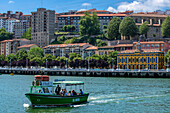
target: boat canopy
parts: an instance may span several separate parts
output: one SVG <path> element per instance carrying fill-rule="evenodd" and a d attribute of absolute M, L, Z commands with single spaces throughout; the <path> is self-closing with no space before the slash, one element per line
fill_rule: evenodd
<path fill-rule="evenodd" d="M 82 81 L 59 81 L 57 82 L 53 82 L 53 84 L 65 84 L 66 86 L 77 85 L 84 85 L 84 82 Z"/>

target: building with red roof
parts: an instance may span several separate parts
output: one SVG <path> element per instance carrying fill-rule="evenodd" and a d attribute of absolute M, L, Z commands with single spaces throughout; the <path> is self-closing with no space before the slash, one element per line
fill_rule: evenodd
<path fill-rule="evenodd" d="M 136 44 L 136 48 L 131 50 L 128 50 L 120 51 L 120 53 L 118 53 L 117 60 L 117 68 L 122 69 L 139 69 L 137 70 L 146 69 L 163 69 L 164 67 L 164 52 L 156 49 L 142 49 L 142 44 L 140 42 L 136 42 L 138 43 L 134 43 Z"/>

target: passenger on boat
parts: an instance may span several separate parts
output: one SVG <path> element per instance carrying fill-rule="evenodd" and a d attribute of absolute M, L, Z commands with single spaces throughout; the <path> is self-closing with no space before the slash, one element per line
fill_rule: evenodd
<path fill-rule="evenodd" d="M 67 91 L 68 90 L 64 89 L 64 96 L 68 96 Z"/>
<path fill-rule="evenodd" d="M 55 90 L 55 92 L 58 96 L 60 94 L 61 88 L 61 86 L 60 88 L 58 84 Z"/>
<path fill-rule="evenodd" d="M 81 88 L 80 90 L 80 95 L 83 95 L 84 93 Z"/>
<path fill-rule="evenodd" d="M 60 92 L 60 95 L 63 95 L 64 94 L 64 90 L 63 88 Z"/>
<path fill-rule="evenodd" d="M 73 92 L 71 91 L 69 91 L 70 96 L 73 96 Z"/>
<path fill-rule="evenodd" d="M 38 92 L 38 93 L 42 93 L 40 89 Z"/>
<path fill-rule="evenodd" d="M 73 95 L 77 95 L 77 93 L 73 90 L 72 89 Z"/>

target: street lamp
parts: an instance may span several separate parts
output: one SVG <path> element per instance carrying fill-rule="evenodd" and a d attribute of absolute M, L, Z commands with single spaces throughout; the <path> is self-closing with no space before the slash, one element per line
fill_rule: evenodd
<path fill-rule="evenodd" d="M 47 58 L 46 60 L 46 69 L 47 67 Z"/>
<path fill-rule="evenodd" d="M 90 60 L 90 51 L 89 53 L 88 64 L 88 71 L 90 67 L 89 58 Z"/>
<path fill-rule="evenodd" d="M 169 57 L 167 57 L 167 61 L 168 59 L 167 63 L 167 67 L 168 69 L 167 70 L 169 71 Z"/>
<path fill-rule="evenodd" d="M 140 70 L 140 56 L 139 58 L 139 72 Z"/>
<path fill-rule="evenodd" d="M 114 58 L 112 58 L 112 70 L 114 70 Z"/>
<path fill-rule="evenodd" d="M 68 66 L 67 59 L 66 57 L 66 59 L 66 70 Z"/>

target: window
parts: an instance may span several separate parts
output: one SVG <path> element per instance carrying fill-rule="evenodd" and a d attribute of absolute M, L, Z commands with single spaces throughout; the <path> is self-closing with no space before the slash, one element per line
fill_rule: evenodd
<path fill-rule="evenodd" d="M 147 44 L 147 47 L 149 47 L 149 44 Z"/>
<path fill-rule="evenodd" d="M 153 43 L 151 46 L 152 47 L 154 47 Z"/>
<path fill-rule="evenodd" d="M 161 44 L 162 47 L 165 45 Z"/>
<path fill-rule="evenodd" d="M 145 44 L 141 45 L 144 47 L 145 47 Z"/>

